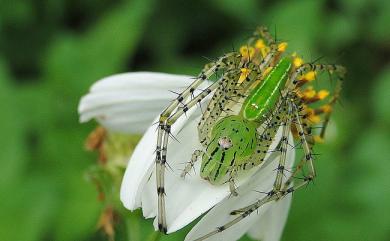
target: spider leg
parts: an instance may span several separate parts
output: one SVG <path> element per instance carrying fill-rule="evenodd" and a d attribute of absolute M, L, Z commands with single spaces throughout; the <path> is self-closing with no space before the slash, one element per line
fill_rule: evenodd
<path fill-rule="evenodd" d="M 338 79 L 334 92 L 334 93 L 331 99 L 328 103 L 329 106 L 333 107 L 333 106 L 338 100 L 340 96 L 340 93 L 342 89 L 342 79 Z M 332 107 L 330 111 L 326 113 L 324 120 L 322 129 L 321 130 L 320 137 L 323 138 L 325 134 L 326 129 L 329 122 L 332 111 Z"/>
<path fill-rule="evenodd" d="M 332 108 L 339 98 L 342 87 L 342 83 L 346 72 L 346 68 L 340 65 L 328 64 L 316 64 L 306 63 L 301 66 L 295 70 L 290 79 L 290 82 L 286 91 L 290 91 L 305 84 L 306 81 L 298 79 L 298 75 L 299 76 L 310 71 L 316 71 L 320 72 L 324 71 L 329 73 L 331 75 L 335 73 L 337 77 L 336 84 L 332 98 L 328 102 L 328 110 L 324 111 L 323 109 L 314 110 L 317 112 L 325 112 L 325 116 L 321 132 L 319 136 L 323 139 L 332 112 Z"/>
<path fill-rule="evenodd" d="M 261 206 L 269 202 L 277 199 L 276 195 L 271 196 L 267 195 L 267 196 L 259 200 L 254 204 L 248 207 L 247 211 L 242 212 L 238 211 L 236 212 L 234 211 L 230 214 L 235 215 L 240 214 L 237 217 L 221 226 L 217 227 L 214 231 L 208 233 L 194 240 L 194 241 L 198 241 L 205 240 L 218 233 L 222 232 L 227 229 L 238 223 L 240 221 L 245 218 L 258 208 L 255 209 L 255 206 Z"/>
<path fill-rule="evenodd" d="M 270 119 L 265 121 L 266 125 L 264 125 L 264 130 L 256 136 L 257 141 L 257 145 L 251 158 L 243 164 L 239 166 L 242 170 L 248 170 L 252 168 L 261 164 L 265 159 L 266 154 L 269 153 L 272 142 L 276 140 L 273 138 L 276 134 L 281 124 L 281 118 L 282 110 L 281 108 L 277 108 L 274 114 L 271 113 Z"/>
<path fill-rule="evenodd" d="M 331 64 L 317 64 L 305 63 L 294 71 L 291 76 L 290 81 L 290 82 L 287 87 L 287 92 L 289 92 L 295 89 L 300 85 L 302 84 L 298 78 L 301 75 L 306 72 L 311 71 L 327 71 L 327 72 L 332 74 L 334 73 L 338 75 L 338 85 L 340 85 L 340 89 L 337 94 L 339 94 L 339 93 L 341 89 L 341 82 L 343 81 L 346 70 L 344 66 Z"/>
<path fill-rule="evenodd" d="M 307 165 L 309 169 L 309 174 L 303 179 L 308 182 L 314 179 L 316 175 L 316 174 L 313 162 L 312 145 L 307 139 L 306 136 L 307 134 L 304 129 L 303 123 L 303 119 L 299 114 L 298 108 L 295 103 L 292 103 L 292 106 L 295 111 L 295 116 L 296 120 L 295 125 L 298 131 L 298 135 L 302 144 L 303 150 L 305 155 L 304 156 L 298 164 L 291 176 L 286 180 L 284 187 L 282 191 L 283 192 L 287 191 L 287 190 L 292 182 L 294 177 L 298 174 L 297 173 L 301 171 L 305 164 L 306 165 Z"/>
<path fill-rule="evenodd" d="M 228 70 L 222 77 L 222 82 L 216 90 L 201 118 L 198 124 L 198 129 L 199 139 L 202 145 L 206 147 L 209 141 L 209 133 L 212 127 L 218 119 L 224 110 L 226 105 L 233 100 L 232 96 L 233 90 L 235 87 L 239 72 L 232 70 Z"/>
<path fill-rule="evenodd" d="M 234 166 L 229 173 L 230 177 L 228 181 L 229 183 L 229 189 L 232 196 L 238 196 L 237 188 L 236 187 L 235 183 L 235 179 L 237 176 L 237 170 Z"/>
<path fill-rule="evenodd" d="M 263 26 L 261 26 L 255 31 L 259 33 L 259 35 L 267 41 L 267 44 L 271 46 L 275 44 L 275 40 L 273 36 L 270 33 L 267 27 Z"/>
<path fill-rule="evenodd" d="M 199 158 L 203 153 L 203 151 L 199 150 L 195 150 L 192 155 L 191 159 L 186 165 L 184 169 L 181 174 L 181 177 L 184 178 L 191 170 L 194 166 L 194 165 L 199 159 Z"/>
<path fill-rule="evenodd" d="M 207 65 L 204 69 L 191 85 L 189 86 L 180 94 L 177 97 L 161 114 L 159 119 L 159 123 L 157 137 L 156 157 L 155 161 L 156 165 L 156 178 L 158 198 L 158 227 L 160 231 L 166 233 L 167 229 L 165 209 L 165 198 L 164 181 L 166 161 L 167 145 L 168 139 L 170 132 L 170 125 L 167 124 L 167 120 L 171 117 L 172 112 L 174 112 L 182 102 L 192 96 L 196 88 L 202 83 L 211 77 L 215 73 L 220 69 L 226 67 L 226 62 L 229 57 L 236 55 L 236 53 L 230 53 L 223 56 L 217 61 L 213 64 Z M 216 87 L 215 83 L 208 88 L 203 91 L 200 95 L 204 96 L 203 98 L 209 94 L 213 90 L 209 89 Z M 181 110 L 185 112 L 190 107 L 185 105 Z"/>
<path fill-rule="evenodd" d="M 267 27 L 263 26 L 259 26 L 254 32 L 253 35 L 248 41 L 248 45 L 252 45 L 255 44 L 255 40 L 256 41 L 260 38 L 264 40 L 268 46 L 272 47 L 276 45 L 275 39 L 270 33 Z"/>
<path fill-rule="evenodd" d="M 274 183 L 273 192 L 276 193 L 280 191 L 282 184 L 284 173 L 288 143 L 288 137 L 290 133 L 292 113 L 293 109 L 292 105 L 287 100 L 285 104 L 286 106 L 287 112 L 285 116 L 286 116 L 283 122 L 282 123 L 282 137 L 280 143 L 280 154 L 279 163 L 277 169 L 277 173 L 276 178 Z"/>
<path fill-rule="evenodd" d="M 159 128 L 157 144 L 156 159 L 156 180 L 157 184 L 158 204 L 158 226 L 160 231 L 166 233 L 167 229 L 166 219 L 165 204 L 165 190 L 164 186 L 165 180 L 164 181 L 166 164 L 167 148 L 169 135 L 171 132 L 171 127 L 178 119 L 178 118 L 184 114 L 190 109 L 199 103 L 220 85 L 222 79 L 219 79 L 204 90 L 187 103 L 181 107 L 177 108 L 175 112 L 171 113 L 169 117 L 166 117 L 162 124 L 160 122 Z"/>

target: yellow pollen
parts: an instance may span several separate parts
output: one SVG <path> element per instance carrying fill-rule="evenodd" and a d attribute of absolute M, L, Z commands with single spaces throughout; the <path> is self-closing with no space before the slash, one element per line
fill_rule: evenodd
<path fill-rule="evenodd" d="M 241 68 L 241 73 L 240 77 L 238 81 L 238 84 L 240 84 L 247 78 L 251 71 L 250 69 L 246 68 Z"/>
<path fill-rule="evenodd" d="M 283 42 L 279 44 L 278 47 L 278 52 L 284 52 L 286 49 L 288 45 L 288 43 L 287 42 Z"/>
<path fill-rule="evenodd" d="M 314 110 L 311 108 L 305 105 L 304 108 L 304 110 L 307 114 L 309 116 L 314 114 Z"/>
<path fill-rule="evenodd" d="M 316 91 L 312 88 L 314 87 L 310 86 L 302 92 L 303 97 L 309 99 L 313 98 L 316 95 Z"/>
<path fill-rule="evenodd" d="M 296 68 L 300 67 L 303 63 L 303 59 L 299 57 L 294 57 L 293 62 L 294 67 Z"/>
<path fill-rule="evenodd" d="M 330 113 L 332 111 L 332 107 L 329 105 L 324 105 L 321 107 L 320 108 L 323 113 Z"/>
<path fill-rule="evenodd" d="M 263 58 L 267 55 L 270 50 L 270 48 L 266 45 L 262 39 L 258 39 L 260 40 L 257 40 L 255 44 L 255 48 L 258 50 L 260 50 L 260 52 Z"/>
<path fill-rule="evenodd" d="M 320 116 L 316 115 L 315 110 L 307 106 L 304 106 L 304 111 L 306 112 L 307 118 L 311 123 L 316 124 L 320 122 L 321 120 Z"/>
<path fill-rule="evenodd" d="M 323 100 L 325 98 L 329 95 L 329 91 L 325 90 L 320 90 L 317 94 L 317 96 L 319 100 Z"/>
<path fill-rule="evenodd" d="M 309 115 L 308 117 L 309 121 L 313 123 L 314 124 L 316 124 L 320 122 L 321 121 L 320 116 L 313 114 L 314 115 Z"/>
<path fill-rule="evenodd" d="M 240 52 L 243 58 L 252 58 L 253 56 L 255 51 L 253 47 L 243 46 L 240 48 Z"/>
<path fill-rule="evenodd" d="M 306 81 L 311 81 L 315 79 L 316 77 L 316 72 L 314 71 L 310 71 L 306 73 L 303 77 L 303 79 L 308 80 Z"/>

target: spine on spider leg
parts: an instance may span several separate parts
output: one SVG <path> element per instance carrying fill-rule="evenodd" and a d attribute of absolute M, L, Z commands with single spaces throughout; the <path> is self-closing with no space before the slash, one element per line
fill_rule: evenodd
<path fill-rule="evenodd" d="M 167 119 L 177 106 L 180 103 L 190 96 L 195 90 L 199 85 L 208 79 L 220 69 L 225 67 L 227 62 L 231 57 L 235 55 L 235 53 L 229 53 L 221 57 L 214 63 L 207 64 L 198 76 L 191 85 L 186 88 L 183 92 L 179 94 L 175 100 L 164 110 L 160 116 L 160 122 L 163 122 Z"/>
<path fill-rule="evenodd" d="M 178 118 L 184 114 L 190 109 L 200 102 L 213 91 L 218 88 L 218 87 L 220 84 L 220 80 L 216 82 L 215 82 L 199 94 L 186 104 L 180 108 L 168 118 L 166 122 L 169 127 L 173 125 L 178 119 Z"/>
<path fill-rule="evenodd" d="M 298 131 L 298 134 L 303 146 L 303 148 L 305 155 L 305 159 L 309 166 L 310 170 L 310 174 L 312 177 L 313 179 L 316 175 L 316 174 L 313 163 L 312 146 L 307 140 L 306 137 L 305 131 L 303 127 L 303 120 L 301 116 L 299 114 L 297 106 L 294 104 L 293 103 L 293 107 L 295 111 L 295 115 L 296 121 L 295 125 Z"/>

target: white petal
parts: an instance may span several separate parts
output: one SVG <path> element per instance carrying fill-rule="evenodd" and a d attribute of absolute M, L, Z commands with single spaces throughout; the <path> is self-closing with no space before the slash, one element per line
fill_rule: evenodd
<path fill-rule="evenodd" d="M 215 230 L 219 226 L 223 225 L 235 217 L 229 214 L 233 210 L 238 209 L 253 203 L 266 195 L 253 190 L 266 192 L 271 190 L 275 179 L 276 174 L 275 170 L 278 165 L 279 155 L 274 153 L 267 161 L 258 172 L 252 176 L 249 182 L 239 188 L 240 195 L 236 197 L 231 197 L 223 201 L 206 214 L 190 232 L 187 236 L 185 240 L 192 240 L 198 238 L 207 233 Z M 259 208 L 258 212 L 252 213 L 252 214 L 226 230 L 211 237 L 207 240 L 236 240 L 246 233 L 253 224 L 261 218 L 263 218 L 263 214 L 275 203 L 270 203 Z M 295 153 L 292 148 L 288 148 L 286 168 L 292 168 Z M 290 135 L 290 143 L 293 143 L 292 137 Z"/>
<path fill-rule="evenodd" d="M 120 198 L 126 208 L 133 210 L 141 207 L 141 200 L 143 205 L 144 217 L 152 217 L 156 216 L 156 208 L 157 200 L 155 196 L 155 175 L 151 175 L 154 167 L 156 142 L 157 140 L 157 126 L 154 125 L 149 127 L 145 134 L 136 147 L 131 157 L 123 179 L 121 187 Z M 178 119 L 171 129 L 173 135 L 177 135 L 183 128 L 187 128 L 188 124 L 195 118 L 199 118 L 201 113 L 200 111 L 193 107 L 184 115 Z M 192 126 L 188 129 L 191 130 L 191 139 L 195 138 L 197 141 L 197 127 Z M 153 189 L 148 191 L 146 184 L 147 182 L 153 185 Z M 205 82 L 198 88 L 202 89 L 209 85 L 209 82 Z M 144 197 L 149 193 L 150 197 L 142 201 L 142 197 Z M 193 146 L 186 144 L 185 147 L 190 148 L 195 148 Z M 195 95 L 200 93 L 199 89 L 194 92 Z M 148 206 L 149 202 L 153 202 L 152 207 Z M 177 150 L 184 150 L 183 145 Z M 176 151 L 169 149 L 169 153 Z M 154 122 L 156 122 L 158 117 L 156 117 Z M 181 140 L 185 143 L 186 143 L 186 140 Z M 138 110 L 139 112 L 143 110 Z"/>
<path fill-rule="evenodd" d="M 78 109 L 80 116 L 80 122 L 86 122 L 95 117 L 103 126 L 109 129 L 115 131 L 133 133 L 143 133 L 153 120 L 176 95 L 168 90 L 180 92 L 194 80 L 189 76 L 159 73 L 141 72 L 134 73 L 127 73 L 115 75 L 105 78 L 97 82 L 91 87 L 90 92 L 81 99 Z"/>
<path fill-rule="evenodd" d="M 155 158 L 155 152 L 157 137 L 157 124 L 149 127 L 145 134 L 136 147 L 131 157 L 122 182 L 121 189 L 121 200 L 126 208 L 132 210 L 141 207 L 141 201 L 142 195 L 147 195 L 148 192 L 145 186 L 146 183 L 153 183 L 154 187 L 150 197 L 142 202 L 144 214 L 147 217 L 155 216 L 155 212 L 154 207 L 148 210 L 148 200 L 154 200 L 153 205 L 157 205 L 157 199 L 151 195 L 155 195 L 155 175 L 151 175 L 151 171 L 153 170 Z M 197 136 L 196 127 L 192 126 L 189 128 L 187 127 L 191 120 L 200 116 L 200 110 L 196 111 L 196 108 L 191 108 L 187 113 L 178 119 L 176 123 L 171 127 L 172 134 L 176 136 L 184 128 L 191 130 L 191 137 Z M 170 147 L 172 141 L 171 139 L 167 150 L 170 153 L 176 150 L 171 150 Z M 192 146 L 185 144 L 184 146 L 188 148 L 192 148 Z M 183 146 L 178 150 L 184 150 Z M 208 84 L 206 82 L 203 86 Z M 157 121 L 158 116 L 155 120 Z"/>
<path fill-rule="evenodd" d="M 125 207 L 131 210 L 141 207 L 141 196 L 142 192 L 147 192 L 144 190 L 144 186 L 147 181 L 152 182 L 149 178 L 151 174 L 152 167 L 154 167 L 156 143 L 157 137 L 157 126 L 150 126 L 138 144 L 133 153 L 131 157 L 124 176 L 121 187 L 120 198 L 123 203 Z M 179 118 L 179 119 L 172 128 L 172 132 L 175 133 L 181 130 L 186 122 L 185 118 Z M 186 115 L 191 115 L 192 110 Z"/>
<path fill-rule="evenodd" d="M 292 198 L 292 195 L 288 195 L 282 199 L 277 202 L 273 203 L 263 216 L 256 220 L 248 232 L 248 235 L 252 238 L 256 240 L 269 241 L 279 241 L 281 238 L 285 224 L 287 220 L 289 210 Z"/>

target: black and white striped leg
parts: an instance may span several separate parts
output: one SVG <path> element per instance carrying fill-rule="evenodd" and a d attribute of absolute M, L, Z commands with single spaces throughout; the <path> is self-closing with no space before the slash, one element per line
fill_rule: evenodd
<path fill-rule="evenodd" d="M 156 160 L 156 177 L 158 200 L 158 227 L 161 232 L 166 233 L 167 231 L 167 227 L 165 205 L 165 180 L 164 182 L 165 174 L 165 169 L 167 162 L 167 148 L 168 144 L 169 136 L 171 132 L 171 126 L 176 122 L 178 118 L 184 114 L 192 107 L 199 103 L 208 95 L 220 85 L 221 79 L 212 84 L 198 95 L 188 102 L 179 108 L 173 108 L 169 106 L 160 117 L 160 121 L 158 129 L 157 139 Z"/>
<path fill-rule="evenodd" d="M 305 155 L 304 159 L 305 159 L 309 168 L 309 176 L 312 180 L 316 175 L 315 170 L 313 162 L 313 158 L 312 149 L 311 145 L 306 138 L 307 134 L 304 129 L 303 124 L 303 120 L 299 113 L 298 108 L 293 102 L 292 104 L 295 114 L 295 125 L 298 132 L 298 135 L 302 144 L 302 147 L 304 151 Z"/>
<path fill-rule="evenodd" d="M 286 159 L 287 150 L 288 146 L 288 138 L 290 133 L 292 112 L 293 110 L 291 105 L 289 101 L 287 99 L 283 108 L 286 108 L 285 118 L 283 122 L 282 123 L 282 137 L 280 143 L 280 154 L 279 163 L 277 169 L 277 173 L 276 178 L 274 183 L 273 192 L 276 193 L 281 189 L 284 174 Z"/>

